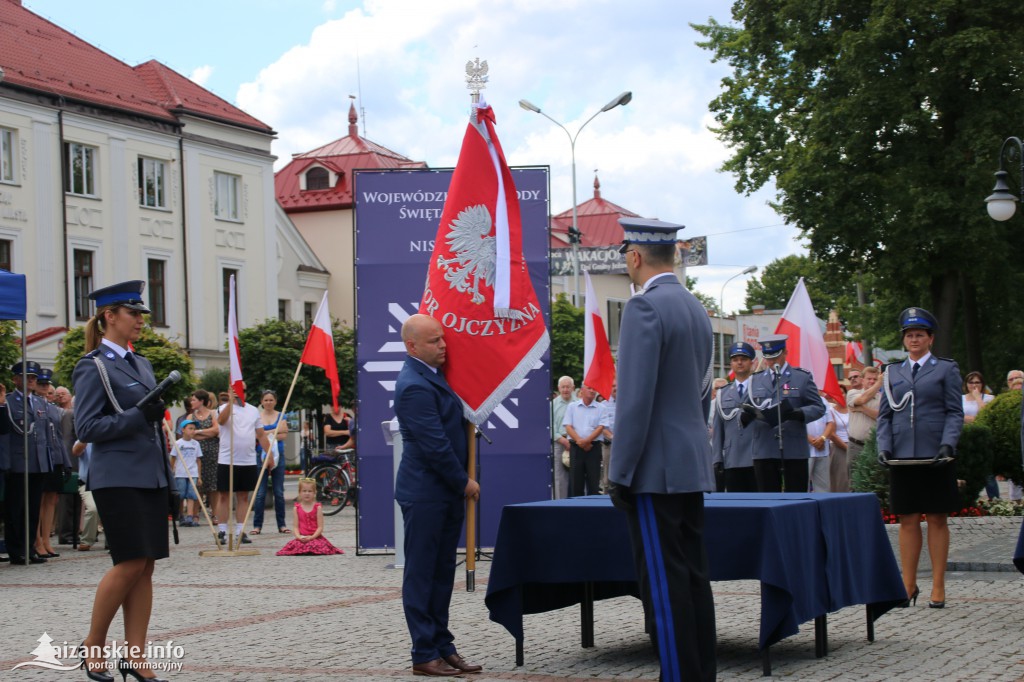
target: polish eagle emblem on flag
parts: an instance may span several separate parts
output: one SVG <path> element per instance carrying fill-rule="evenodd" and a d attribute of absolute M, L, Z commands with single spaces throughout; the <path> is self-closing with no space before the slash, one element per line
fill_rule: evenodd
<path fill-rule="evenodd" d="M 471 292 L 471 299 L 474 304 L 483 304 L 487 299 L 480 291 L 480 285 L 493 286 L 496 266 L 496 238 L 490 235 L 492 228 L 491 216 L 486 206 L 481 204 L 464 208 L 452 222 L 446 240 L 453 257 L 447 259 L 439 255 L 436 263 L 438 268 L 444 270 L 444 277 L 450 288 L 463 293 Z"/>

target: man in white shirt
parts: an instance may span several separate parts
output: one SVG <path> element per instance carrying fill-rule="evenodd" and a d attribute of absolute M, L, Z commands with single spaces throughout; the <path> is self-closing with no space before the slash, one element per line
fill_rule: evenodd
<path fill-rule="evenodd" d="M 812 492 L 830 492 L 830 437 L 835 430 L 834 417 L 824 397 L 822 397 L 826 409 L 825 413 L 821 418 L 807 424 L 807 438 L 809 446 L 808 472 Z"/>
<path fill-rule="evenodd" d="M 230 491 L 233 487 L 235 498 L 235 527 L 233 532 L 237 541 L 246 544 L 252 543 L 241 530 L 248 507 L 249 494 L 255 490 L 259 474 L 259 468 L 255 447 L 257 439 L 266 453 L 271 451 L 269 440 L 263 429 L 258 409 L 235 396 L 233 405 L 229 402 L 219 407 L 217 419 L 220 428 L 216 498 L 214 507 L 218 522 L 219 539 L 226 541 Z"/>
<path fill-rule="evenodd" d="M 596 393 L 590 386 L 583 384 L 580 390 L 580 400 L 569 405 L 566 409 L 563 421 L 570 443 L 570 476 L 569 497 L 598 494 L 603 440 L 603 427 L 600 420 L 604 409 L 595 401 Z"/>
<path fill-rule="evenodd" d="M 846 476 L 847 486 L 852 478 L 852 469 L 863 448 L 866 441 L 870 436 L 871 430 L 876 427 L 880 398 L 880 390 L 882 386 L 880 371 L 874 367 L 866 367 L 862 370 L 851 369 L 849 376 L 851 387 L 846 397 L 849 414 L 848 433 L 848 448 L 846 454 Z"/>
<path fill-rule="evenodd" d="M 607 492 L 608 486 L 608 470 L 610 455 L 614 433 L 613 433 L 616 410 L 617 381 L 613 381 L 611 394 L 608 399 L 601 403 L 603 411 L 600 423 L 603 428 L 602 434 L 604 438 L 601 474 L 601 493 Z"/>

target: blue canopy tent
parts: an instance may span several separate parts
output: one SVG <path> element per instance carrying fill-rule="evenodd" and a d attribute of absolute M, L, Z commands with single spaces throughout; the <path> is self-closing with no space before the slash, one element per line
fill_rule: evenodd
<path fill-rule="evenodd" d="M 23 386 L 27 386 L 26 339 L 27 309 L 26 279 L 25 275 L 12 273 L 0 269 L 0 320 L 21 320 L 22 342 L 22 350 Z M 30 540 L 33 536 L 29 532 L 28 457 L 29 450 L 27 428 L 23 434 L 24 444 L 23 451 L 25 460 L 23 484 L 24 488 L 24 497 L 26 508 L 24 513 L 25 525 L 25 545 L 22 556 L 26 558 L 30 556 L 29 548 Z"/>

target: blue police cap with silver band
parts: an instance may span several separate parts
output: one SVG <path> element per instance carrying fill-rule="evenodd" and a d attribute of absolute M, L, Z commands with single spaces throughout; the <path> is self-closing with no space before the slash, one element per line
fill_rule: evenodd
<path fill-rule="evenodd" d="M 40 370 L 40 365 L 34 361 L 29 361 L 25 364 L 23 372 L 23 363 L 20 361 L 11 366 L 11 374 L 19 376 L 25 374 L 38 377 Z"/>
<path fill-rule="evenodd" d="M 756 357 L 756 351 L 751 345 L 743 342 L 736 342 L 729 347 L 728 352 L 729 359 L 736 356 L 744 356 L 753 359 Z"/>
<path fill-rule="evenodd" d="M 53 375 L 53 371 L 49 369 L 44 368 L 40 368 L 37 375 L 37 379 L 38 383 L 43 384 L 49 384 L 51 381 Z"/>
<path fill-rule="evenodd" d="M 937 329 L 937 321 L 933 315 L 928 311 L 922 308 L 916 307 L 910 307 L 901 312 L 899 319 L 901 333 L 911 329 L 923 329 L 933 334 Z"/>
<path fill-rule="evenodd" d="M 772 358 L 776 357 L 786 350 L 787 335 L 780 335 L 776 334 L 757 339 L 761 347 L 762 355 L 766 358 Z"/>
<path fill-rule="evenodd" d="M 145 282 L 140 280 L 131 280 L 92 291 L 88 296 L 99 307 L 114 305 L 120 306 L 146 313 L 151 312 L 142 299 L 142 293 L 145 287 Z"/>
<path fill-rule="evenodd" d="M 677 241 L 677 234 L 680 229 L 685 229 L 684 225 L 649 219 L 625 217 L 617 220 L 624 230 L 624 241 L 618 252 L 625 253 L 630 244 L 641 246 L 666 245 L 674 245 Z"/>

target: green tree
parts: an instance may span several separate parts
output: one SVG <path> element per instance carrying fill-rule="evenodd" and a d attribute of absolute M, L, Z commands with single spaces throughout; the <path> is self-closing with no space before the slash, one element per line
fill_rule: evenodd
<path fill-rule="evenodd" d="M 851 285 L 841 282 L 836 282 L 827 276 L 827 269 L 812 257 L 803 255 L 790 255 L 774 260 L 764 267 L 759 276 L 748 280 L 745 301 L 745 306 L 748 311 L 755 305 L 763 305 L 768 309 L 785 309 L 800 278 L 804 278 L 806 287 L 817 316 L 827 320 L 830 310 L 843 311 L 852 306 Z"/>
<path fill-rule="evenodd" d="M 895 313 L 909 305 L 929 306 L 940 322 L 935 352 L 965 358 L 970 369 L 982 369 L 982 339 L 994 341 L 985 347 L 986 358 L 998 367 L 1024 350 L 1018 311 L 1024 300 L 1024 277 L 1015 257 L 1024 245 L 1024 230 L 995 224 L 985 215 L 982 200 L 991 190 L 996 153 L 1004 137 L 1019 130 L 1019 113 L 1024 107 L 1024 82 L 1019 47 L 1024 37 L 1024 6 L 1004 0 L 973 3 L 951 0 L 928 2 L 848 3 L 801 0 L 750 0 L 733 4 L 733 26 L 711 20 L 694 28 L 706 38 L 698 44 L 732 67 L 719 96 L 709 104 L 718 124 L 715 131 L 733 152 L 722 168 L 735 174 L 737 190 L 748 194 L 773 181 L 777 191 L 775 209 L 806 236 L 811 254 L 834 275 L 851 280 L 866 270 L 874 277 L 868 308 L 860 313 L 877 319 L 861 321 L 865 329 L 893 329 Z"/>
<path fill-rule="evenodd" d="M 1006 391 L 994 399 L 979 413 L 975 423 L 988 427 L 992 433 L 992 464 L 991 473 L 1009 478 L 1020 484 L 1024 483 L 1024 468 L 1022 468 L 1021 443 L 1021 417 L 1022 395 L 1020 390 Z"/>
<path fill-rule="evenodd" d="M 19 322 L 4 320 L 0 320 L 0 372 L 7 377 L 9 368 L 21 358 L 21 336 Z M 13 387 L 9 383 L 8 388 Z"/>
<path fill-rule="evenodd" d="M 258 324 L 239 331 L 239 344 L 243 373 L 247 387 L 247 400 L 256 403 L 259 392 L 265 389 L 272 389 L 278 393 L 278 408 L 282 407 L 306 342 L 307 331 L 300 322 L 269 319 Z M 330 385 L 322 369 L 303 364 L 287 409 L 317 409 L 331 402 Z M 340 326 L 336 320 L 332 320 L 335 350 L 340 382 L 339 404 L 349 405 L 353 404 L 355 387 L 354 335 L 351 329 Z"/>
<path fill-rule="evenodd" d="M 583 370 L 584 335 L 584 310 L 573 305 L 566 294 L 562 293 L 558 295 L 551 308 L 551 379 L 555 385 L 561 376 L 572 376 L 578 386 L 581 382 Z"/>
<path fill-rule="evenodd" d="M 173 370 L 177 370 L 181 375 L 181 380 L 169 388 L 164 395 L 165 402 L 169 404 L 180 402 L 196 389 L 192 360 L 180 345 L 146 326 L 138 340 L 132 344 L 136 351 L 151 362 L 156 377 L 160 381 Z M 56 356 L 55 373 L 58 382 L 74 391 L 72 378 L 75 366 L 84 354 L 85 341 L 84 334 L 84 327 L 77 327 L 68 331 L 63 340 L 63 347 Z"/>
<path fill-rule="evenodd" d="M 694 295 L 707 311 L 715 315 L 720 315 L 719 303 L 710 295 L 697 290 L 698 279 L 687 275 L 685 285 L 688 290 Z"/>
<path fill-rule="evenodd" d="M 198 382 L 198 386 L 206 391 L 215 397 L 221 392 L 227 391 L 229 383 L 229 378 L 230 372 L 228 367 L 212 367 L 205 370 Z"/>

